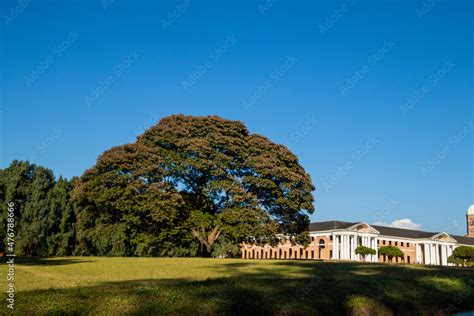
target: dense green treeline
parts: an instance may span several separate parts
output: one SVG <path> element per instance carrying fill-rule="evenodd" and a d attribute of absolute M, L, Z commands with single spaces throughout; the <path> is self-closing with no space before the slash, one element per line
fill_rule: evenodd
<path fill-rule="evenodd" d="M 261 135 L 251 134 L 242 122 L 226 120 L 216 116 L 200 117 L 175 115 L 165 118 L 138 137 L 135 143 L 118 146 L 107 150 L 97 159 L 97 163 L 80 177 L 69 180 L 60 177 L 56 179 L 52 171 L 25 161 L 13 161 L 9 167 L 0 171 L 0 184 L 1 222 L 6 225 L 8 203 L 13 202 L 15 206 L 16 232 L 16 254 L 29 256 L 66 255 L 153 256 L 235 256 L 239 254 L 239 244 L 244 241 L 263 243 L 277 243 L 276 234 L 281 233 L 292 236 L 295 242 L 305 244 L 308 240 L 307 227 L 309 223 L 308 215 L 314 211 L 312 191 L 314 187 L 309 176 L 300 165 L 296 156 L 284 146 L 276 144 Z M 0 231 L 1 251 L 5 251 L 5 229 Z"/>
<path fill-rule="evenodd" d="M 74 185 L 79 179 L 68 180 L 61 177 L 56 180 L 52 171 L 25 161 L 13 161 L 9 167 L 0 171 L 0 194 L 1 212 L 0 217 L 4 228 L 6 224 L 8 203 L 14 202 L 15 216 L 15 239 L 16 253 L 21 255 L 32 256 L 61 255 L 73 255 L 75 246 L 75 233 L 76 213 L 75 204 L 72 200 L 71 195 Z M 2 242 L 0 251 L 5 252 L 5 229 L 1 229 L 0 238 Z"/>

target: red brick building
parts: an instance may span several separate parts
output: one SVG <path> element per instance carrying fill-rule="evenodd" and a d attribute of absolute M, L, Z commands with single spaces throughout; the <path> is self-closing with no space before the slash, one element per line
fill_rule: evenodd
<path fill-rule="evenodd" d="M 281 259 L 338 260 L 361 261 L 361 257 L 355 253 L 355 249 L 360 245 L 369 247 L 376 250 L 376 255 L 370 255 L 364 260 L 374 262 L 387 262 L 388 258 L 378 254 L 378 249 L 383 246 L 395 246 L 401 249 L 404 254 L 403 258 L 397 259 L 397 262 L 412 264 L 443 265 L 449 265 L 447 260 L 455 248 L 461 245 L 474 246 L 474 238 L 472 238 L 474 230 L 474 205 L 468 209 L 468 236 L 455 236 L 444 232 L 429 232 L 373 225 L 362 222 L 349 222 L 333 221 L 310 223 L 309 230 L 311 241 L 308 247 L 293 244 L 282 236 L 280 244 L 275 248 L 269 245 L 261 246 L 246 243 L 242 247 L 242 259 Z"/>

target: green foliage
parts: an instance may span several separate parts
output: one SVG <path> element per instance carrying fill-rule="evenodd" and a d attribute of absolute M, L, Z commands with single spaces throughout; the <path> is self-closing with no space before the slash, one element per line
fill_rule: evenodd
<path fill-rule="evenodd" d="M 465 261 L 463 259 L 457 258 L 456 258 L 452 255 L 448 257 L 448 260 L 447 258 L 448 263 L 453 264 L 457 266 L 461 266 L 465 265 Z"/>
<path fill-rule="evenodd" d="M 404 255 L 403 251 L 399 248 L 395 246 L 384 246 L 379 248 L 379 254 L 384 255 L 388 257 L 391 262 L 393 258 L 401 257 L 405 256 Z"/>
<path fill-rule="evenodd" d="M 51 170 L 27 162 L 15 161 L 5 170 L 0 170 L 0 219 L 5 225 L 8 201 L 15 203 L 17 254 L 29 256 L 67 255 L 140 256 L 186 256 L 203 255 L 234 256 L 239 245 L 244 242 L 277 244 L 277 233 L 289 236 L 293 243 L 307 245 L 309 241 L 307 230 L 309 215 L 314 211 L 312 191 L 314 187 L 309 176 L 300 165 L 296 156 L 285 147 L 274 143 L 262 136 L 250 133 L 242 122 L 226 120 L 215 116 L 201 117 L 176 115 L 167 117 L 138 137 L 136 143 L 110 148 L 99 157 L 96 164 L 81 176 L 70 181 L 61 177 L 56 180 Z M 0 252 L 4 250 L 5 232 L 0 229 Z"/>
<path fill-rule="evenodd" d="M 105 153 L 98 159 L 97 164 L 83 175 L 76 190 L 75 195 L 81 210 L 78 215 L 78 246 L 77 253 L 83 255 L 108 255 L 117 256 L 144 255 L 149 256 L 160 255 L 165 249 L 161 246 L 166 242 L 170 242 L 191 239 L 182 236 L 182 224 L 186 214 L 182 197 L 174 188 L 171 183 L 163 180 L 166 175 L 162 165 L 163 161 L 158 151 L 136 144 L 130 144 L 113 148 Z"/>
<path fill-rule="evenodd" d="M 451 256 L 448 258 L 448 262 L 454 264 L 459 265 L 467 266 L 474 265 L 474 247 L 466 246 L 460 246 L 456 248 L 455 248 Z M 450 262 L 449 261 L 450 259 L 452 261 Z"/>
<path fill-rule="evenodd" d="M 178 249 L 190 247 L 194 239 L 201 244 L 199 254 L 210 256 L 213 252 L 214 243 L 221 239 L 236 246 L 249 239 L 257 243 L 275 243 L 277 232 L 292 235 L 300 242 L 308 242 L 308 236 L 304 233 L 309 223 L 308 213 L 314 212 L 312 192 L 314 188 L 309 176 L 299 164 L 297 159 L 286 147 L 272 143 L 264 137 L 250 133 L 241 122 L 225 120 L 216 116 L 202 117 L 175 115 L 163 119 L 138 138 L 136 143 L 112 148 L 99 157 L 97 164 L 83 175 L 76 190 L 76 195 L 80 208 L 78 219 L 78 230 L 79 254 L 96 254 L 99 250 L 91 240 L 90 230 L 96 230 L 99 225 L 106 226 L 118 223 L 124 225 L 123 236 L 129 240 L 129 248 L 124 254 L 139 255 L 174 254 L 183 252 L 166 250 L 162 246 L 171 243 Z"/>
<path fill-rule="evenodd" d="M 241 254 L 241 250 L 240 246 L 232 242 L 227 241 L 223 240 L 219 240 L 214 247 L 212 252 L 212 256 L 216 258 L 239 258 Z"/>
<path fill-rule="evenodd" d="M 365 257 L 369 255 L 376 255 L 376 250 L 365 246 L 359 246 L 355 249 L 355 253 L 363 257 L 365 261 Z"/>
<path fill-rule="evenodd" d="M 1 207 L 0 220 L 4 226 L 7 214 L 7 202 L 13 202 L 15 206 L 15 228 L 16 232 L 15 241 L 16 247 L 15 251 L 17 255 L 35 256 L 58 255 L 71 255 L 75 244 L 75 236 L 74 225 L 75 221 L 74 206 L 70 196 L 73 186 L 72 182 L 62 178 L 56 181 L 51 170 L 24 161 L 13 161 L 8 168 L 0 171 L 0 197 Z M 3 242 L 5 236 L 3 230 L 0 236 Z"/>

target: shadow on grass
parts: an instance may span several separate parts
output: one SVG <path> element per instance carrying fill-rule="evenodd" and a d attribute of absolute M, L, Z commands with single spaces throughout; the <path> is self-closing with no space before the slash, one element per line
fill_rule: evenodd
<path fill-rule="evenodd" d="M 43 266 L 47 266 L 68 265 L 72 264 L 81 263 L 94 262 L 93 260 L 89 260 L 69 258 L 61 258 L 47 257 L 43 258 L 39 257 L 16 257 L 15 262 L 20 265 Z"/>
<path fill-rule="evenodd" d="M 474 269 L 418 268 L 376 264 L 282 261 L 263 262 L 249 261 L 240 263 L 231 262 L 209 265 L 213 269 L 222 270 L 224 276 L 200 280 L 184 279 L 151 279 L 101 283 L 91 286 L 62 289 L 36 290 L 18 293 L 18 305 L 15 312 L 19 314 L 52 315 L 104 314 L 117 315 L 155 315 L 159 314 L 190 315 L 323 315 L 331 314 L 386 315 L 407 315 L 441 315 L 474 309 Z"/>

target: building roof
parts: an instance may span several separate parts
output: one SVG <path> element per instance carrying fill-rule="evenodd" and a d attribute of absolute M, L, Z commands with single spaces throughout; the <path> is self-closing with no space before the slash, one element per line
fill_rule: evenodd
<path fill-rule="evenodd" d="M 473 245 L 474 247 L 474 238 L 470 237 L 459 236 L 455 236 L 451 235 L 451 237 L 452 237 L 458 241 L 458 243 L 468 245 Z"/>
<path fill-rule="evenodd" d="M 369 225 L 381 233 L 379 235 L 394 237 L 398 237 L 414 239 L 428 239 L 441 233 L 439 232 L 430 232 L 415 230 L 405 229 L 390 227 L 375 225 Z M 361 222 L 326 221 L 324 222 L 317 222 L 309 224 L 309 232 L 324 231 L 342 229 L 346 229 Z M 461 244 L 474 245 L 474 238 L 452 235 L 448 235 Z"/>
<path fill-rule="evenodd" d="M 337 221 L 327 221 L 325 222 L 315 222 L 310 224 L 309 227 L 309 231 L 322 231 L 340 229 L 345 229 L 355 224 L 356 223 Z"/>

